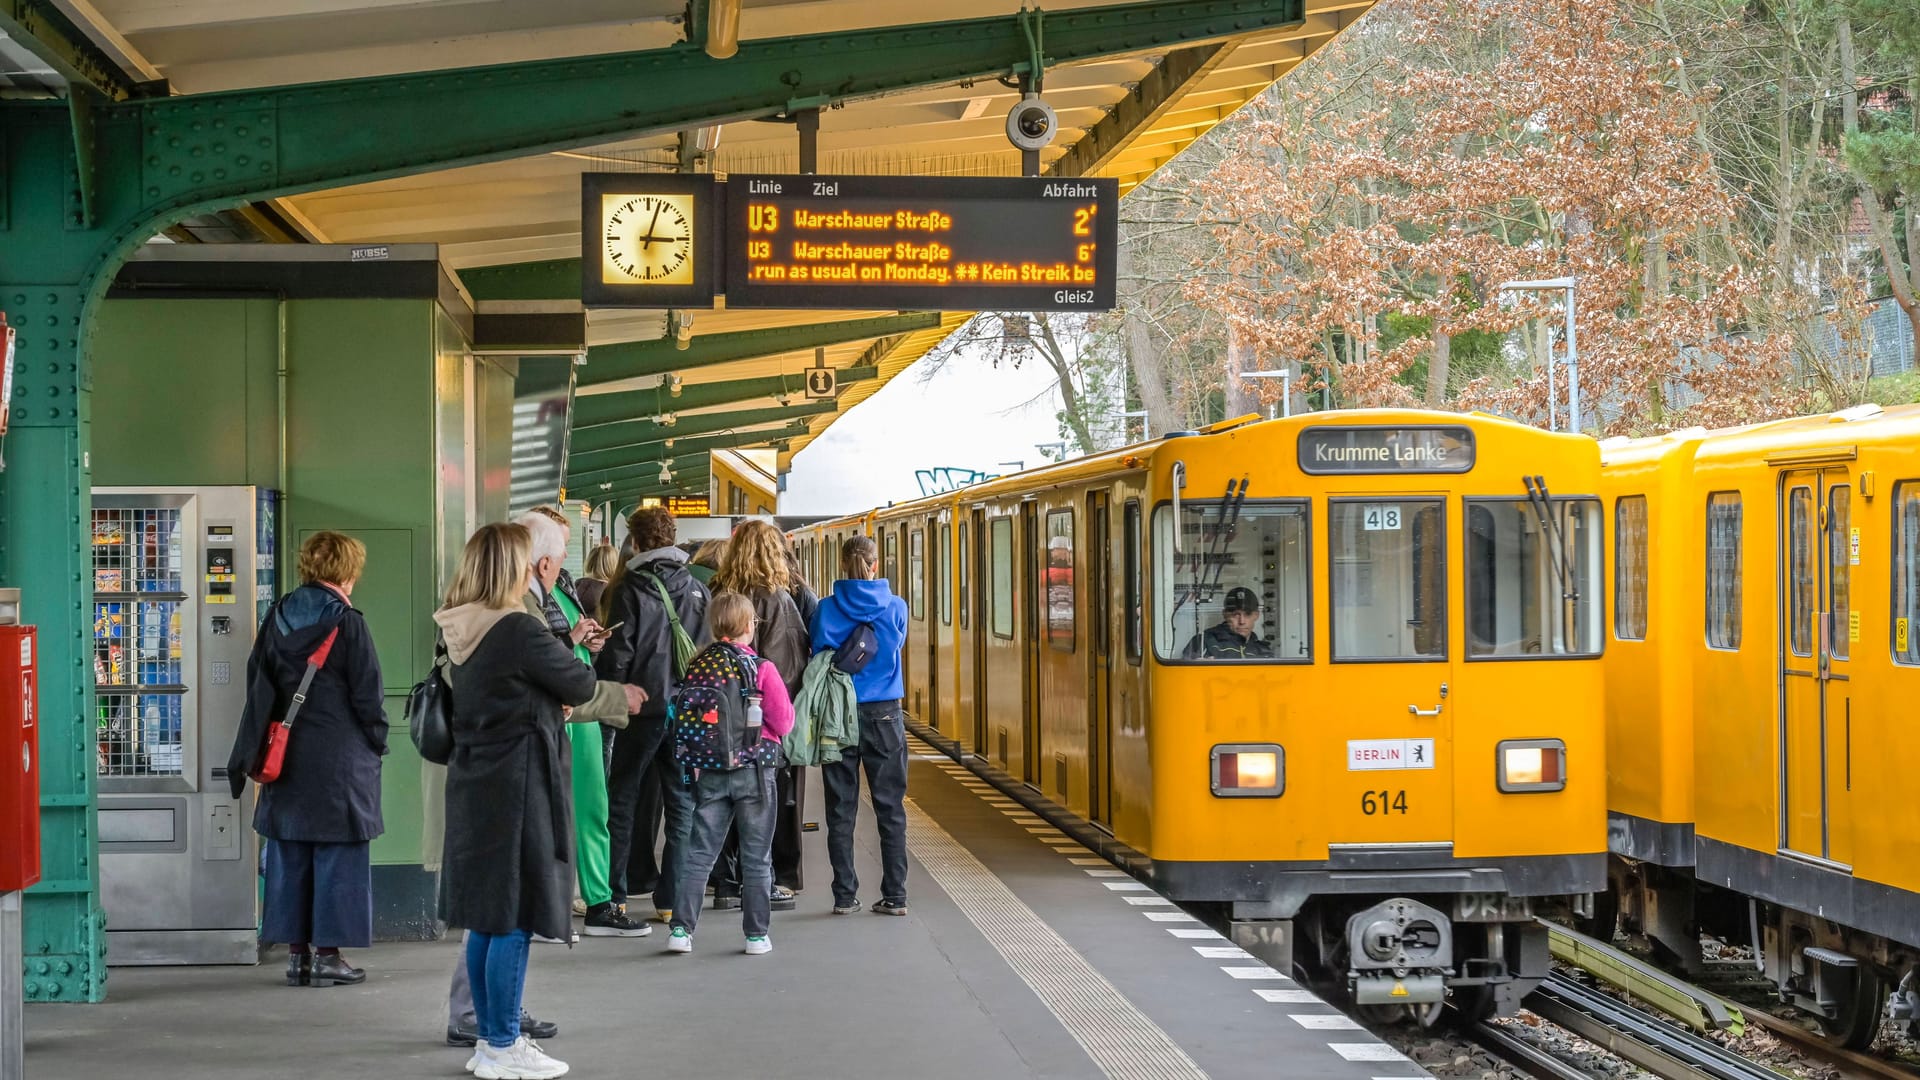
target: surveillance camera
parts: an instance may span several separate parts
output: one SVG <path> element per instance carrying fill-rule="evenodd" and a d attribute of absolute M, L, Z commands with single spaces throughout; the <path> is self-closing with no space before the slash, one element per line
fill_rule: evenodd
<path fill-rule="evenodd" d="M 1052 108 L 1036 95 L 1028 94 L 1007 114 L 1006 133 L 1009 140 L 1015 147 L 1023 151 L 1037 151 L 1052 143 L 1058 129 L 1057 118 Z"/>

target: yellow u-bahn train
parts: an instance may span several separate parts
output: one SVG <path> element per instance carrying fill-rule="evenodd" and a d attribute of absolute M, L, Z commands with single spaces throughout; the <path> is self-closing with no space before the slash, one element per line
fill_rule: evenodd
<path fill-rule="evenodd" d="M 1606 746 L 1603 728 L 1604 534 L 1597 444 L 1486 416 L 1367 410 L 1225 423 L 793 532 L 815 588 L 831 588 L 840 541 L 858 533 L 878 540 L 885 574 L 909 605 L 907 709 L 930 738 L 1011 786 L 1180 903 L 1217 905 L 1237 941 L 1275 966 L 1324 973 L 1359 1002 L 1433 1019 L 1446 996 L 1470 1014 L 1512 1010 L 1547 972 L 1548 948 L 1533 907 L 1548 897 L 1588 898 L 1606 883 Z"/>
<path fill-rule="evenodd" d="M 1606 664 L 1613 890 L 1596 906 L 1609 930 L 1614 913 L 1683 962 L 1698 963 L 1701 930 L 1753 947 L 1781 999 L 1815 1014 L 1831 1039 L 1858 1048 L 1874 1041 L 1890 990 L 1897 990 L 1894 1015 L 1911 1023 L 1920 1012 L 1920 857 L 1912 784 L 1920 737 L 1912 712 L 1920 698 L 1920 406 L 1863 408 L 1712 433 L 1700 430 L 1601 445 L 1614 574 L 1614 619 Z"/>

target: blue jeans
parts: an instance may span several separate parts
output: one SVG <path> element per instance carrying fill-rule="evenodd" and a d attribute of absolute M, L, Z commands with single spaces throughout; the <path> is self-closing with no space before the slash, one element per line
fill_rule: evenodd
<path fill-rule="evenodd" d="M 470 930 L 465 948 L 478 1037 L 496 1049 L 511 1046 L 520 1036 L 519 1023 L 531 934 L 526 929 L 496 934 Z"/>
<path fill-rule="evenodd" d="M 777 814 L 776 769 L 771 767 L 748 767 L 729 771 L 702 770 L 692 787 L 693 819 L 687 857 L 678 891 L 679 901 L 673 909 L 672 926 L 694 932 L 704 902 L 703 887 L 732 828 L 738 828 L 743 930 L 747 937 L 766 936 L 770 925 L 771 855 L 772 833 Z"/>
<path fill-rule="evenodd" d="M 859 703 L 859 745 L 843 750 L 842 759 L 821 766 L 825 798 L 829 855 L 833 873 L 832 893 L 836 907 L 855 904 L 859 883 L 853 853 L 861 770 L 865 772 L 881 846 L 882 898 L 905 904 L 908 863 L 904 806 L 908 767 L 902 714 L 898 701 Z"/>

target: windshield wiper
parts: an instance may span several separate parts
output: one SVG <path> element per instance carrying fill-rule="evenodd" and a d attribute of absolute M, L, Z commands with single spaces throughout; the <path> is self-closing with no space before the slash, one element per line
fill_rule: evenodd
<path fill-rule="evenodd" d="M 1548 556 L 1550 565 L 1560 585 L 1563 612 L 1562 633 L 1569 651 L 1573 648 L 1573 625 L 1579 597 L 1578 589 L 1573 585 L 1565 547 L 1564 535 L 1554 512 L 1551 497 L 1543 476 L 1523 476 L 1523 483 L 1545 540 L 1549 546 Z"/>

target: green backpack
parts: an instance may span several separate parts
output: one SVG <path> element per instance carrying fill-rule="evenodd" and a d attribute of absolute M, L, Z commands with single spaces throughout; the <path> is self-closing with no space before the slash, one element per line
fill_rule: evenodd
<path fill-rule="evenodd" d="M 673 669 L 676 681 L 684 678 L 690 663 L 697 650 L 693 640 L 683 627 L 675 607 L 662 581 L 652 573 L 640 571 L 653 585 L 664 607 L 669 624 L 673 648 Z"/>

